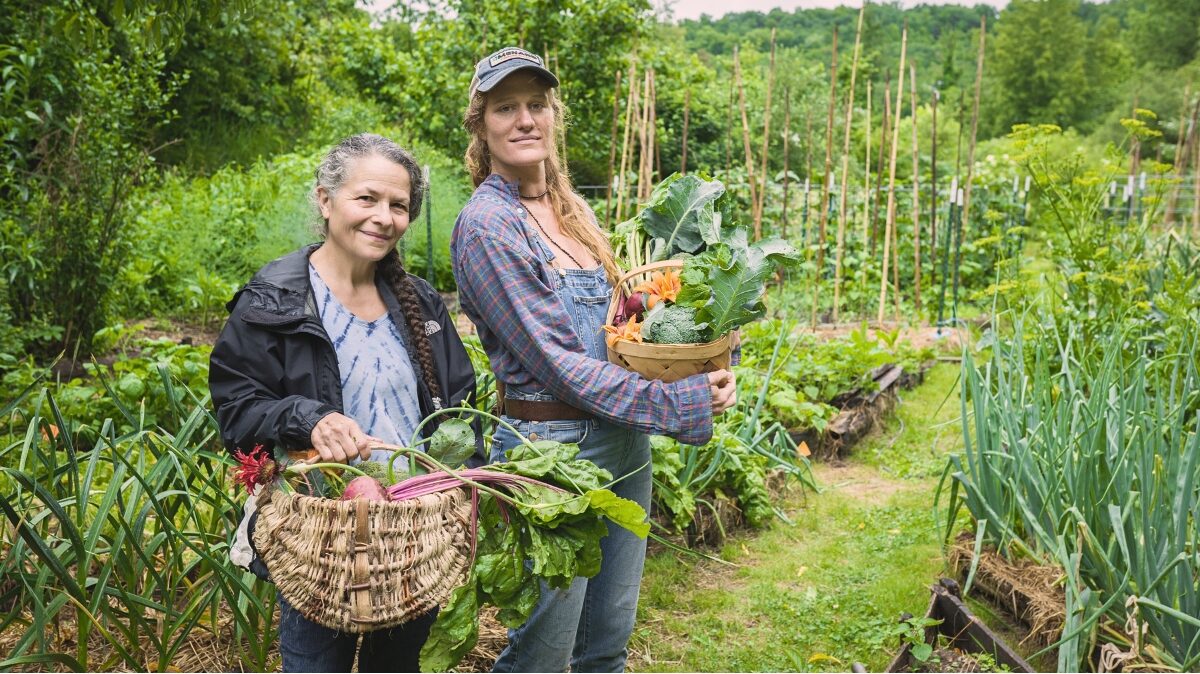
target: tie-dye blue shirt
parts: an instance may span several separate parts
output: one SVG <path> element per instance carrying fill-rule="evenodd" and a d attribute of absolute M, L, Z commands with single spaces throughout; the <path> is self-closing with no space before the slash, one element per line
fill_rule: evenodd
<path fill-rule="evenodd" d="M 309 275 L 322 323 L 334 346 L 341 378 L 344 414 L 355 421 L 365 433 L 390 443 L 407 446 L 421 418 L 416 379 L 404 338 L 389 313 L 369 323 L 355 316 L 335 297 L 310 263 Z M 377 452 L 372 460 L 385 461 L 390 453 Z"/>

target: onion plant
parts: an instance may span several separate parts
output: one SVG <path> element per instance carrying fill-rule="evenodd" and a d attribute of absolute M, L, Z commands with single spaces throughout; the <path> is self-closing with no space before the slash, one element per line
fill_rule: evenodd
<path fill-rule="evenodd" d="M 37 397 L 33 416 L 13 417 L 0 453 L 0 509 L 7 521 L 1 531 L 0 604 L 16 608 L 0 619 L 0 631 L 21 635 L 10 653 L 2 655 L 0 670 L 30 666 L 58 666 L 80 671 L 119 669 L 166 671 L 195 630 L 208 630 L 221 637 L 230 628 L 245 669 L 267 669 L 273 642 L 274 589 L 228 563 L 228 541 L 241 516 L 241 502 L 227 468 L 232 463 L 220 447 L 208 400 L 189 394 L 177 406 L 173 433 L 149 426 L 134 410 L 122 409 L 134 430 L 121 433 L 110 419 L 101 426 L 96 444 L 86 450 L 76 446 L 60 414 L 52 396 L 44 391 Z M 163 386 L 173 386 L 165 372 Z"/>
<path fill-rule="evenodd" d="M 1200 484 L 1200 415 L 1197 411 L 1200 379 L 1196 366 L 1200 337 L 1193 323 L 1187 349 L 1147 356 L 1153 345 L 1130 337 L 1136 332 L 1118 327 L 1096 344 L 1081 342 L 1079 333 L 1070 329 L 1060 338 L 1053 328 L 1032 342 L 1023 337 L 1024 323 L 1018 320 L 1012 341 L 995 344 L 990 360 L 980 363 L 969 352 L 964 355 L 964 452 L 951 457 L 940 492 L 948 489 L 950 505 L 946 531 L 948 540 L 964 504 L 976 522 L 977 537 L 1011 557 L 1027 557 L 1060 565 L 1065 575 L 1067 622 L 1059 646 L 1059 671 L 1074 671 L 1087 664 L 1099 641 L 1112 642 L 1150 663 L 1184 671 L 1200 668 L 1200 520 L 1197 503 Z M 1124 634 L 1126 624 L 1147 630 L 1145 636 Z"/>

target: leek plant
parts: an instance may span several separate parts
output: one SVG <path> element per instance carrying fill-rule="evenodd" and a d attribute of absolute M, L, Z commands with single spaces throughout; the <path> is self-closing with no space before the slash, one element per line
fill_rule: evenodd
<path fill-rule="evenodd" d="M 30 667 L 61 667 L 77 671 L 121 669 L 167 671 L 190 638 L 199 630 L 211 632 L 220 643 L 232 639 L 244 668 L 261 671 L 272 665 L 274 589 L 228 563 L 228 541 L 241 516 L 241 500 L 227 469 L 232 464 L 217 440 L 217 425 L 209 410 L 209 400 L 187 393 L 186 404 L 176 402 L 177 429 L 170 431 L 148 425 L 141 413 L 121 407 L 125 423 L 103 422 L 93 447 L 77 447 L 65 423 L 52 395 L 43 390 L 35 399 L 32 415 L 13 415 L 0 454 L 0 530 L 0 605 L 11 608 L 0 619 L 0 633 L 19 636 L 11 652 L 0 654 L 0 671 Z M 174 386 L 164 371 L 162 386 Z"/>
<path fill-rule="evenodd" d="M 968 352 L 964 354 L 964 453 L 951 457 L 938 496 L 949 490 L 948 541 L 963 504 L 975 521 L 978 541 L 993 544 L 1002 554 L 1059 564 L 1065 575 L 1067 622 L 1058 646 L 1060 672 L 1086 667 L 1100 641 L 1111 654 L 1123 647 L 1127 656 L 1185 672 L 1200 668 L 1200 520 L 1197 503 L 1200 486 L 1200 377 L 1196 366 L 1200 335 L 1193 320 L 1185 349 L 1148 355 L 1154 344 L 1133 338 L 1137 328 L 1118 327 L 1093 345 L 1080 338 L 1080 330 L 1071 327 L 1060 340 L 1056 329 L 1028 342 L 1020 320 L 1011 341 L 995 344 L 990 360 L 980 363 Z"/>

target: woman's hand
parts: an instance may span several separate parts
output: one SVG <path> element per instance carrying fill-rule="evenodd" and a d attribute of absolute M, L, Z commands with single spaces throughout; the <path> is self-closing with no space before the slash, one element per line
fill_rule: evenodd
<path fill-rule="evenodd" d="M 707 373 L 712 399 L 712 413 L 714 417 L 730 408 L 736 403 L 736 388 L 735 377 L 732 371 L 725 370 Z"/>
<path fill-rule="evenodd" d="M 381 444 L 380 441 L 364 433 L 355 421 L 344 415 L 335 412 L 325 416 L 314 427 L 311 436 L 312 444 L 324 462 L 338 462 L 347 463 L 355 458 L 368 459 L 371 454 L 371 446 Z"/>

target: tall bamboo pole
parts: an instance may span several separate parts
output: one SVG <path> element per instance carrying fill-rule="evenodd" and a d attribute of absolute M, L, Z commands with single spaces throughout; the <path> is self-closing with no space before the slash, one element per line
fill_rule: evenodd
<path fill-rule="evenodd" d="M 805 179 L 805 185 L 802 220 L 802 229 L 803 245 L 807 249 L 809 241 L 809 235 L 808 218 L 810 210 L 810 189 L 812 177 L 813 139 L 812 119 L 813 115 L 811 105 L 806 110 Z"/>
<path fill-rule="evenodd" d="M 878 151 L 877 169 L 876 171 L 877 183 L 874 195 L 871 217 L 870 237 L 871 241 L 871 258 L 875 255 L 878 238 L 878 219 L 879 209 L 882 197 L 882 191 L 878 188 L 882 183 L 882 176 L 884 172 L 884 164 L 891 128 L 890 71 L 885 76 L 884 107 L 881 122 L 881 139 Z"/>
<path fill-rule="evenodd" d="M 938 128 L 937 121 L 937 107 L 940 97 L 940 92 L 934 87 L 931 103 L 931 125 L 932 129 L 931 138 L 931 185 L 930 236 L 931 285 L 936 277 L 937 251 L 936 243 L 937 239 L 938 188 L 937 141 Z"/>
<path fill-rule="evenodd" d="M 827 124 L 825 146 L 825 156 L 820 206 L 821 210 L 819 224 L 818 243 L 814 282 L 812 287 L 811 324 L 815 328 L 817 321 L 817 301 L 824 271 L 824 258 L 827 236 L 830 194 L 832 187 L 832 155 L 834 112 L 837 98 L 837 56 L 838 30 L 836 24 L 833 29 L 831 56 L 830 81 L 830 89 L 827 113 Z"/>
<path fill-rule="evenodd" d="M 742 126 L 745 161 L 747 172 L 747 180 L 750 190 L 750 201 L 752 205 L 757 203 L 757 187 L 754 175 L 754 166 L 749 131 L 749 125 L 746 107 L 744 87 L 742 81 L 739 50 L 735 45 L 734 56 L 735 80 L 737 85 Z"/>
<path fill-rule="evenodd" d="M 762 220 L 768 179 L 767 168 L 770 134 L 770 125 L 772 113 L 772 90 L 775 77 L 776 55 L 776 30 L 773 26 L 771 33 L 770 46 L 770 56 L 767 85 L 765 96 L 763 128 L 763 137 L 761 157 L 760 186 L 758 193 L 758 201 L 753 210 L 754 220 L 754 237 L 756 241 L 761 239 L 762 233 Z"/>
<path fill-rule="evenodd" d="M 985 55 L 986 19 L 986 14 L 981 17 L 978 55 L 970 139 L 964 189 L 964 202 L 962 207 L 961 226 L 963 232 L 967 233 L 971 214 L 971 203 L 974 161 L 976 145 L 982 79 Z"/>
<path fill-rule="evenodd" d="M 626 103 L 620 169 L 617 180 L 617 201 L 615 211 L 614 222 L 622 222 L 623 206 L 628 192 L 627 183 L 627 174 L 631 167 L 630 157 L 633 140 L 633 119 L 636 114 L 638 103 L 638 87 L 636 77 L 636 64 L 631 64 L 628 77 L 629 87 Z"/>
<path fill-rule="evenodd" d="M 639 159 L 637 197 L 639 203 L 643 201 L 646 185 L 649 181 L 650 165 L 652 158 L 652 150 L 650 146 L 649 131 L 649 117 L 651 89 L 651 69 L 647 69 L 643 76 L 642 107 L 639 117 Z"/>
<path fill-rule="evenodd" d="M 821 204 L 821 217 L 819 223 L 819 230 L 817 256 L 817 273 L 818 283 L 823 274 L 824 255 L 827 237 L 826 233 L 828 221 L 832 166 L 832 156 L 834 113 L 837 97 L 837 56 L 838 32 L 836 24 L 833 29 L 831 65 L 830 72 L 830 93 L 827 111 L 827 122 Z"/>
<path fill-rule="evenodd" d="M 1187 127 L 1188 115 L 1191 93 L 1191 80 L 1186 87 L 1180 115 L 1179 128 L 1174 154 L 1173 171 L 1178 178 L 1172 190 L 1165 213 L 1164 222 L 1167 226 L 1173 224 L 1175 220 L 1175 214 L 1182 185 L 1182 171 L 1187 162 L 1184 152 L 1185 142 L 1190 134 L 1190 128 Z"/>
<path fill-rule="evenodd" d="M 897 92 L 897 102 L 893 124 L 889 163 L 889 181 L 886 226 L 884 239 L 883 266 L 881 277 L 880 293 L 877 317 L 877 323 L 882 327 L 884 316 L 884 311 L 888 281 L 888 271 L 889 257 L 892 240 L 892 233 L 895 223 L 896 208 L 895 195 L 895 179 L 900 117 L 902 107 L 900 103 L 902 96 L 905 73 L 905 62 L 907 43 L 907 20 L 902 30 L 902 37 Z"/>
<path fill-rule="evenodd" d="M 613 97 L 613 113 L 610 140 L 610 156 L 608 166 L 608 174 L 605 209 L 605 228 L 611 228 L 611 211 L 614 173 L 614 166 L 616 157 L 617 139 L 617 134 L 619 122 L 619 106 L 621 95 L 621 83 L 622 71 L 616 70 L 616 80 Z"/>
<path fill-rule="evenodd" d="M 734 115 L 735 99 L 734 95 L 735 91 L 736 70 L 733 76 L 731 75 L 729 81 L 729 90 L 727 114 L 725 132 L 725 169 L 727 174 L 731 170 L 732 166 L 732 138 L 734 131 Z"/>
<path fill-rule="evenodd" d="M 859 244 L 861 246 L 862 262 L 859 266 L 859 286 L 865 289 L 868 252 L 870 205 L 872 185 L 871 162 L 872 124 L 873 113 L 872 102 L 872 83 L 869 77 L 866 82 L 865 149 L 863 160 L 864 183 L 862 194 L 860 219 L 861 223 L 861 234 Z"/>
<path fill-rule="evenodd" d="M 1192 231 L 1200 235 L 1200 142 L 1193 142 L 1194 153 L 1192 169 L 1193 171 L 1193 199 L 1192 222 Z"/>
<path fill-rule="evenodd" d="M 648 198 L 652 190 L 652 185 L 662 178 L 661 152 L 661 144 L 658 139 L 657 132 L 657 104 L 656 73 L 651 69 L 650 124 L 649 130 L 651 146 L 653 148 L 654 166 L 654 175 L 648 183 L 646 196 Z"/>
<path fill-rule="evenodd" d="M 835 256 L 833 319 L 835 325 L 839 320 L 843 257 L 844 253 L 848 194 L 849 190 L 849 170 L 852 120 L 856 89 L 856 79 L 861 46 L 861 38 L 866 2 L 863 2 L 858 15 L 850 81 L 845 111 L 841 171 L 842 189 L 839 196 L 839 216 Z"/>
<path fill-rule="evenodd" d="M 686 175 L 687 171 L 687 147 L 689 123 L 690 99 L 690 87 L 685 92 L 685 98 L 683 116 L 681 162 L 680 174 Z"/>
<path fill-rule="evenodd" d="M 919 313 L 921 309 L 921 235 L 920 212 L 919 173 L 919 156 L 917 118 L 917 94 L 915 65 L 910 64 L 910 69 L 912 140 L 912 214 L 914 238 L 913 242 L 914 252 L 914 294 L 915 310 Z"/>
<path fill-rule="evenodd" d="M 785 113 L 783 143 L 783 197 L 780 234 L 786 240 L 788 227 L 788 205 L 790 177 L 789 172 L 790 165 L 789 158 L 789 146 L 791 130 L 790 124 L 791 120 L 790 90 L 785 87 L 784 95 L 785 103 Z"/>

